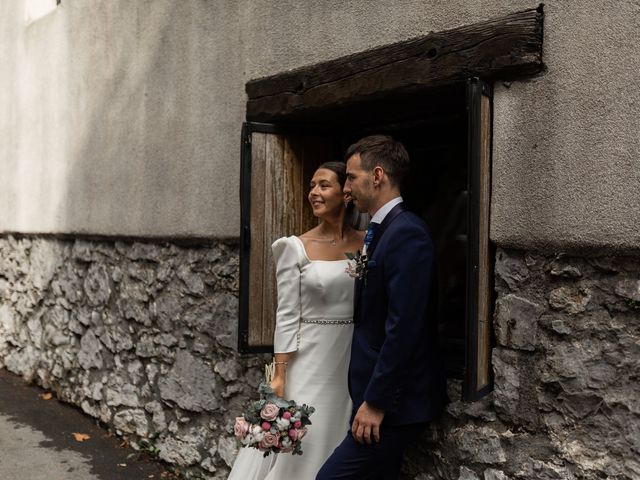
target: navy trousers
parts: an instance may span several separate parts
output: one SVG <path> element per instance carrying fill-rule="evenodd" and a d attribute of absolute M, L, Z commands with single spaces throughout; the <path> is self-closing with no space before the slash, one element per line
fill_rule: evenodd
<path fill-rule="evenodd" d="M 393 480 L 398 478 L 405 450 L 411 444 L 417 442 L 420 434 L 425 428 L 427 423 L 398 426 L 381 426 L 380 443 L 360 444 L 355 441 L 350 430 L 342 442 L 334 451 L 322 467 L 317 475 L 316 480 Z"/>

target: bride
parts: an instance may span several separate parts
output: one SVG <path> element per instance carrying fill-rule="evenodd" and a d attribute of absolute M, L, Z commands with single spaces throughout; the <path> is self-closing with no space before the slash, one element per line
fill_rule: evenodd
<path fill-rule="evenodd" d="M 346 434 L 352 407 L 347 384 L 347 374 L 353 326 L 353 279 L 344 271 L 348 263 L 344 252 L 354 252 L 362 248 L 364 233 L 348 226 L 347 199 L 342 190 L 346 177 L 346 164 L 339 162 L 326 162 L 316 170 L 310 183 L 308 198 L 315 216 L 321 220 L 318 226 L 301 235 L 280 238 L 271 245 L 276 265 L 278 302 L 274 340 L 275 372 L 271 386 L 279 396 L 316 407 L 308 433 L 302 443 L 303 455 L 273 454 L 265 458 L 257 449 L 241 448 L 229 477 L 234 480 L 265 480 L 280 479 L 313 480 L 322 465 Z"/>

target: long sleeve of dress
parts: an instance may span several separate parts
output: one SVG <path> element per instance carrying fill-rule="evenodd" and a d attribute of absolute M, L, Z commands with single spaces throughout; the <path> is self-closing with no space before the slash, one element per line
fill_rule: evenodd
<path fill-rule="evenodd" d="M 277 239 L 272 245 L 272 250 L 276 266 L 277 292 L 278 302 L 276 316 L 276 322 L 274 338 L 274 353 L 284 353 L 293 352 L 298 349 L 298 337 L 300 318 L 300 279 L 301 275 L 299 261 L 300 257 L 298 248 L 293 237 Z"/>

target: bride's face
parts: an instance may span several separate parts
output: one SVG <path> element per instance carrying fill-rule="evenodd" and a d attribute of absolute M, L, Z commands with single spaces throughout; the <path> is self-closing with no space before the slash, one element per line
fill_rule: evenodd
<path fill-rule="evenodd" d="M 321 169 L 316 170 L 310 184 L 310 190 L 308 196 L 314 215 L 317 217 L 331 216 L 338 215 L 344 207 L 345 196 L 344 195 L 336 173 L 328 169 Z"/>

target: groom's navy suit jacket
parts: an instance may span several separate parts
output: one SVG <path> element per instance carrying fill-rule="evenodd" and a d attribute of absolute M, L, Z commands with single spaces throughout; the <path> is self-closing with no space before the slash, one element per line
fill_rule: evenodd
<path fill-rule="evenodd" d="M 365 279 L 356 280 L 354 304 L 354 330 L 349 371 L 349 386 L 355 414 L 364 401 L 385 411 L 383 425 L 394 426 L 426 422 L 438 416 L 446 400 L 445 380 L 438 350 L 437 323 L 432 306 L 435 299 L 431 294 L 435 277 L 434 246 L 427 227 L 422 220 L 399 204 L 392 209 L 377 228 L 368 252 L 369 264 Z"/>

